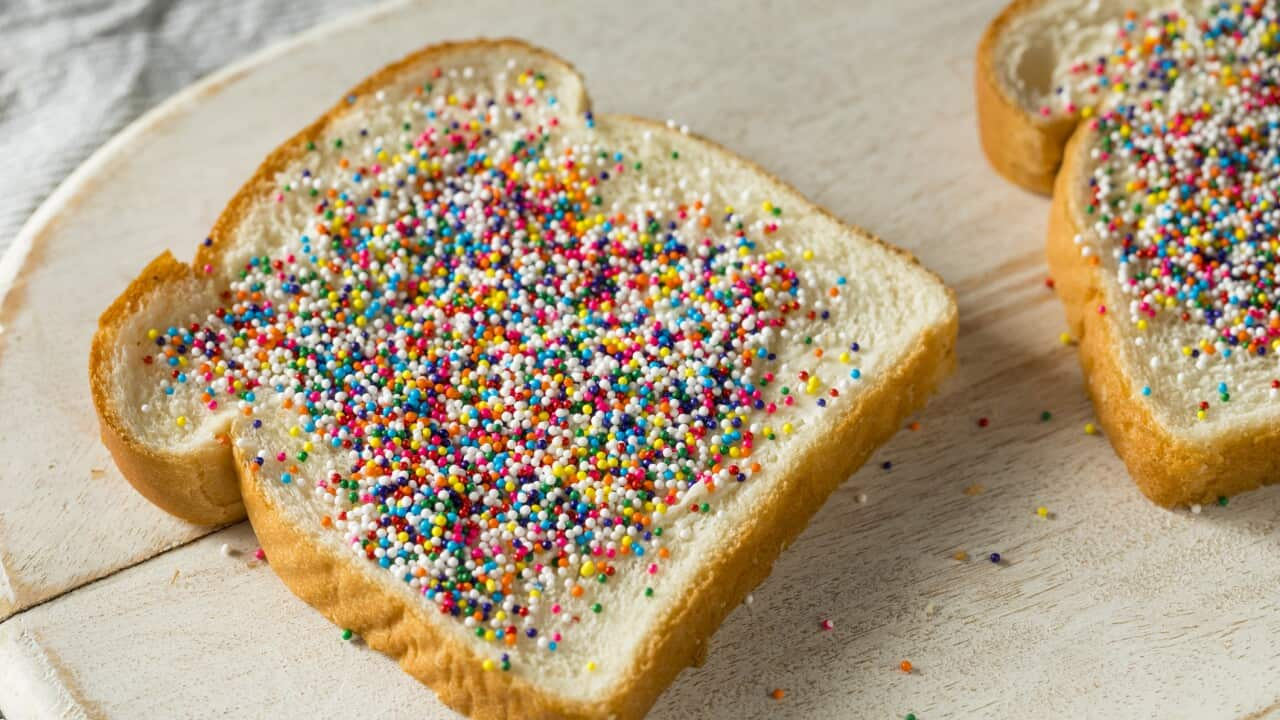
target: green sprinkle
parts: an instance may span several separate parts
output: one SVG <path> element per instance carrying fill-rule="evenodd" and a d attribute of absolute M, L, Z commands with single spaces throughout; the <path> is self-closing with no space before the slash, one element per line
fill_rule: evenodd
<path fill-rule="evenodd" d="M 652 587 L 646 587 L 644 593 L 645 597 L 652 597 L 654 593 L 654 591 Z"/>
<path fill-rule="evenodd" d="M 348 629 L 343 629 L 341 636 L 344 641 L 348 641 L 352 639 L 354 634 L 352 630 Z"/>
<path fill-rule="evenodd" d="M 592 612 L 597 614 L 602 612 L 603 608 L 601 603 L 594 603 L 591 607 Z"/>
<path fill-rule="evenodd" d="M 309 141 L 306 146 L 307 151 L 313 151 L 316 149 L 316 145 L 313 141 Z"/>
<path fill-rule="evenodd" d="M 672 159 L 679 159 L 679 155 L 678 151 L 672 151 L 671 155 Z"/>
<path fill-rule="evenodd" d="M 1217 500 L 1218 505 L 1224 507 L 1228 505 L 1229 499 L 1227 496 L 1220 496 Z"/>
<path fill-rule="evenodd" d="M 334 141 L 334 147 L 338 149 L 342 148 L 343 146 L 343 141 L 340 139 L 338 139 Z"/>
<path fill-rule="evenodd" d="M 1040 418 L 1042 422 L 1046 422 L 1050 420 L 1052 416 L 1050 411 L 1042 411 Z"/>

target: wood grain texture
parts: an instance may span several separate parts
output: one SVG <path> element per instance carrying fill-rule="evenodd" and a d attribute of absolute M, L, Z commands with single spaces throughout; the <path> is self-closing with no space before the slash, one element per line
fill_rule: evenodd
<path fill-rule="evenodd" d="M 684 672 L 653 710 L 656 718 L 971 717 L 1280 718 L 1280 491 L 1262 490 L 1195 514 L 1160 510 L 1140 497 L 1104 439 L 1081 431 L 1091 419 L 1073 349 L 1057 342 L 1065 327 L 1059 303 L 1044 286 L 1047 201 L 1011 188 L 988 168 L 979 151 L 971 95 L 973 47 L 1001 0 L 810 4 L 801 12 L 784 4 L 641 3 L 523 9 L 505 0 L 476 0 L 465 14 L 444 3 L 407 5 L 343 30 L 340 55 L 320 35 L 175 107 L 128 147 L 128 155 L 42 238 L 23 276 L 29 299 L 38 284 L 64 299 L 57 322 L 27 320 L 20 344 L 7 332 L 0 353 L 0 401 L 11 407 L 3 379 L 18 350 L 34 342 L 70 343 L 83 313 L 85 344 L 96 312 L 148 259 L 167 246 L 186 258 L 217 210 L 265 151 L 305 123 L 355 79 L 412 48 L 444 39 L 513 33 L 555 50 L 583 71 L 600 110 L 676 118 L 762 165 L 836 213 L 915 253 L 957 290 L 961 312 L 960 369 L 921 417 L 918 431 L 903 431 L 832 497 L 766 581 L 717 633 L 704 667 Z M 0 623 L 0 706 L 13 720 L 40 717 L 381 716 L 412 707 L 417 718 L 455 717 L 386 659 L 351 643 L 285 590 L 268 569 L 217 552 L 223 542 L 251 552 L 255 541 L 243 524 L 166 553 Z M 0 482 L 0 558 L 24 557 L 21 576 L 55 594 L 191 537 L 141 504 L 127 507 L 129 491 L 111 470 L 95 480 L 115 494 L 84 507 L 53 472 L 34 485 L 6 473 Z M 104 453 L 91 428 L 65 432 L 44 454 Z M 21 546 L 2 530 L 37 507 L 57 507 L 56 523 L 29 524 Z M 83 352 L 67 367 L 47 363 L 50 382 L 83 383 Z M 65 405 L 64 424 L 86 400 L 68 386 L 44 405 Z M 20 450 L 13 413 L 5 413 L 0 441 Z M 83 291 L 64 283 L 97 267 Z M 77 532 L 100 539 L 97 544 L 58 540 Z M 33 414 L 19 418 L 22 428 L 45 429 Z M 13 498 L 30 503 L 17 515 L 8 509 Z"/>

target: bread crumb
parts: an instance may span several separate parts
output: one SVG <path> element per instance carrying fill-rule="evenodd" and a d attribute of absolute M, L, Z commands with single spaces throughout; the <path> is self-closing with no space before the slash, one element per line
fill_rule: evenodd
<path fill-rule="evenodd" d="M 976 496 L 985 492 L 985 486 L 976 483 L 969 486 L 964 489 L 964 494 L 968 496 Z"/>
<path fill-rule="evenodd" d="M 169 581 L 169 585 L 175 584 L 180 574 L 180 570 L 175 569 Z"/>

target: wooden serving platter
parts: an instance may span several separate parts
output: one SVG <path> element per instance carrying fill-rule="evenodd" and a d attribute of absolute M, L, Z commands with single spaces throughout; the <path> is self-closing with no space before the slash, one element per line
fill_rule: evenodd
<path fill-rule="evenodd" d="M 169 519 L 130 491 L 101 446 L 88 397 L 84 360 L 98 312 L 149 259 L 165 248 L 188 258 L 227 198 L 267 152 L 370 71 L 422 44 L 481 35 L 516 35 L 552 49 L 582 69 L 598 110 L 677 119 L 764 166 L 834 212 L 912 251 L 957 290 L 961 309 L 960 369 L 928 409 L 835 494 L 765 582 L 717 633 L 705 666 L 685 672 L 653 711 L 656 718 L 711 717 L 1131 717 L 1280 718 L 1280 491 L 1261 491 L 1195 513 L 1154 508 L 1133 488 L 1104 438 L 1082 431 L 1091 419 L 1073 349 L 1060 343 L 1062 310 L 1046 287 L 1042 247 L 1048 202 L 1010 187 L 987 168 L 978 149 L 971 93 L 973 48 L 1002 1 L 905 0 L 893 3 L 566 3 L 533 7 L 515 0 L 475 0 L 469 3 L 399 3 L 338 21 L 221 71 L 165 103 L 108 144 L 45 203 L 0 264 L 12 286 L 0 307 L 0 446 L 7 469 L 0 477 L 0 709 L 12 720 L 31 718 L 140 718 L 340 715 L 454 717 L 431 693 L 293 598 L 252 552 L 256 545 L 250 527 L 198 528 Z"/>

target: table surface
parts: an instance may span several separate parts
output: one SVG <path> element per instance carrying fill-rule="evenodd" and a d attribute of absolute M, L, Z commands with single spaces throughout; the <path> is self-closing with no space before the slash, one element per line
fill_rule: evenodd
<path fill-rule="evenodd" d="M 225 201 L 262 156 L 371 70 L 423 43 L 481 35 L 516 35 L 553 49 L 585 73 L 597 111 L 675 118 L 759 163 L 835 212 L 914 252 L 957 290 L 961 313 L 960 368 L 926 410 L 835 493 L 765 582 L 716 634 L 705 666 L 685 671 L 654 708 L 653 717 L 900 717 L 1145 716 L 1215 718 L 1280 717 L 1280 493 L 1263 490 L 1196 513 L 1156 509 L 1139 496 L 1104 438 L 1081 430 L 1091 416 L 1073 349 L 1061 345 L 1062 311 L 1044 283 L 1043 239 L 1048 202 L 1005 184 L 985 165 L 977 145 L 971 92 L 973 47 L 1000 0 L 808 4 L 804 13 L 770 2 L 559 4 L 530 9 L 513 0 L 473 0 L 465 14 L 449 3 L 398 3 L 320 29 L 209 78 L 138 121 L 76 172 L 29 222 L 0 268 L 14 283 L 0 310 L 0 407 L 23 409 L 0 416 L 0 452 L 27 472 L 0 477 L 0 620 L 0 707 L 11 719 L 370 714 L 391 715 L 412 702 L 417 717 L 456 717 L 385 657 L 338 639 L 338 631 L 287 592 L 267 567 L 251 559 L 255 543 L 250 527 L 196 528 L 165 517 L 130 491 L 98 441 L 83 365 L 97 314 L 145 262 L 165 247 L 187 258 Z"/>

